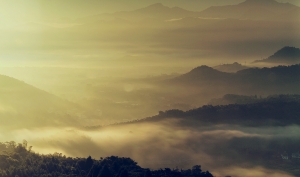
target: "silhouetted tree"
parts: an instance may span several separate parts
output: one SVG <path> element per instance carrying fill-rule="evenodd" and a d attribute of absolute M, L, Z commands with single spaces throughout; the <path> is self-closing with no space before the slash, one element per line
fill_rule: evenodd
<path fill-rule="evenodd" d="M 112 175 L 108 167 L 106 166 L 108 165 L 104 165 L 99 174 L 97 177 L 112 177 Z"/>
<path fill-rule="evenodd" d="M 148 169 L 146 169 L 144 173 L 144 177 L 152 177 L 152 174 L 150 170 Z"/>

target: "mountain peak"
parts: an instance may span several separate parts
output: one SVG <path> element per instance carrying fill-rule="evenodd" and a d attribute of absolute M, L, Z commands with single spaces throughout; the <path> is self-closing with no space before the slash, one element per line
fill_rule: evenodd
<path fill-rule="evenodd" d="M 300 49 L 295 47 L 286 46 L 276 52 L 273 56 L 280 57 L 285 57 L 289 58 L 300 57 Z"/>
<path fill-rule="evenodd" d="M 205 71 L 214 70 L 214 69 L 208 66 L 204 65 L 197 67 L 191 70 L 191 72 L 201 71 Z"/>
<path fill-rule="evenodd" d="M 207 75 L 213 75 L 217 73 L 221 73 L 221 72 L 211 67 L 204 65 L 197 67 L 193 69 L 188 73 L 186 74 L 191 75 L 204 75 L 202 74 Z"/>
<path fill-rule="evenodd" d="M 255 5 L 265 5 L 278 4 L 278 2 L 274 0 L 247 0 L 244 2 L 240 4 Z"/>
<path fill-rule="evenodd" d="M 165 6 L 161 3 L 157 3 L 150 5 L 144 8 L 149 9 L 154 9 L 163 8 L 167 8 L 169 7 Z"/>
<path fill-rule="evenodd" d="M 285 46 L 276 52 L 271 56 L 265 59 L 261 60 L 254 61 L 257 62 L 263 62 L 284 63 L 295 64 L 300 62 L 300 49 L 295 47 Z"/>

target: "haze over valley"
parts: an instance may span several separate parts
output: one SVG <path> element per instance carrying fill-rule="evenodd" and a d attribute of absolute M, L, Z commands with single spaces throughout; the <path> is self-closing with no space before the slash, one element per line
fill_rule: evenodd
<path fill-rule="evenodd" d="M 15 176 L 116 176 L 120 177 L 153 176 L 214 176 L 251 177 L 255 176 L 288 177 L 299 176 L 300 152 L 300 116 L 300 5 L 298 1 L 288 0 L 265 0 L 191 1 L 169 0 L 157 1 L 147 0 L 142 2 L 133 0 L 125 1 L 79 1 L 48 1 L 42 2 L 35 0 L 25 3 L 14 0 L 10 2 L 2 2 L 0 24 L 0 166 L 0 176 L 6 177 Z"/>

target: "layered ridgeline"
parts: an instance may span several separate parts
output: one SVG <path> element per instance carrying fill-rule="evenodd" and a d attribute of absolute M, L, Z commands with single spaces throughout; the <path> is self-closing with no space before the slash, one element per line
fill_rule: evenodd
<path fill-rule="evenodd" d="M 235 62 L 231 64 L 223 64 L 212 67 L 215 69 L 223 72 L 234 73 L 241 70 L 247 69 L 250 67 L 244 66 L 241 64 L 237 62 Z"/>
<path fill-rule="evenodd" d="M 269 169 L 273 169 L 272 175 L 276 176 L 275 172 L 283 171 L 296 176 L 300 175 L 298 169 L 300 162 L 297 153 L 300 147 L 299 129 L 300 125 L 300 95 L 275 95 L 266 97 L 234 95 L 226 95 L 224 99 L 231 100 L 232 104 L 215 106 L 207 105 L 187 111 L 182 111 L 177 109 L 164 111 L 160 111 L 158 115 L 139 120 L 109 126 L 107 129 L 121 129 L 128 127 L 127 131 L 131 130 L 134 137 L 142 133 L 135 127 L 146 127 L 152 125 L 157 125 L 147 133 L 159 135 L 154 141 L 165 142 L 169 148 L 163 153 L 177 155 L 182 153 L 196 159 L 205 156 L 206 161 L 201 164 L 207 165 L 208 159 L 212 160 L 214 167 L 219 170 L 223 168 L 232 169 L 233 166 L 237 168 L 229 172 L 230 175 L 243 176 L 243 174 L 234 173 L 240 168 L 249 170 L 249 175 L 256 171 L 261 171 L 261 169 L 254 169 L 257 167 Z M 146 139 L 142 144 L 138 144 L 141 149 L 146 148 L 145 152 L 151 151 L 153 140 L 145 144 Z M 285 153 L 288 154 L 289 160 L 284 160 L 281 155 Z M 169 137 L 164 136 L 165 131 L 170 131 Z M 105 126 L 97 130 L 100 131 L 105 131 Z M 161 148 L 167 148 L 164 146 L 158 146 Z M 163 126 L 160 130 L 158 125 Z"/>
<path fill-rule="evenodd" d="M 231 95 L 226 95 L 221 99 L 215 99 L 211 101 L 214 105 L 207 105 L 187 111 L 182 111 L 177 109 L 164 111 L 160 111 L 159 115 L 135 121 L 132 123 L 152 122 L 161 121 L 165 119 L 179 119 L 178 125 L 183 126 L 195 127 L 202 126 L 223 124 L 249 126 L 257 127 L 264 126 L 287 126 L 296 124 L 300 126 L 300 95 L 275 95 L 264 98 L 253 96 Z"/>
<path fill-rule="evenodd" d="M 28 147 L 26 140 L 22 143 L 24 144 L 12 142 L 0 143 L 0 177 L 7 177 L 17 176 L 28 177 L 55 176 L 65 176 L 80 177 L 84 176 L 89 177 L 139 177 L 164 176 L 166 175 L 174 177 L 188 177 L 192 176 L 203 177 L 213 177 L 211 173 L 207 171 L 202 171 L 201 166 L 197 165 L 193 166 L 192 169 L 183 170 L 166 168 L 158 170 L 150 170 L 139 166 L 136 162 L 129 158 L 120 157 L 114 156 L 103 158 L 102 157 L 98 160 L 94 159 L 90 156 L 86 158 L 73 158 L 64 156 L 60 153 L 56 153 L 47 155 L 42 155 L 32 152 L 32 147 Z"/>
<path fill-rule="evenodd" d="M 296 64 L 300 63 L 300 50 L 299 48 L 286 46 L 286 47 L 283 48 L 279 50 L 272 55 L 265 59 L 259 60 L 254 61 L 254 63 L 264 62 L 267 63 L 274 63 L 291 64 Z"/>
<path fill-rule="evenodd" d="M 163 21 L 173 19 L 177 19 L 185 17 L 195 17 L 199 16 L 199 12 L 195 12 L 186 10 L 179 7 L 172 7 L 172 8 L 165 6 L 164 5 L 160 3 L 156 3 L 146 7 L 132 11 L 123 11 L 119 12 L 111 13 L 100 14 L 78 19 L 77 22 L 81 23 L 92 22 L 97 22 L 111 20 L 122 19 L 127 20 L 133 22 L 138 22 L 144 20 L 159 20 Z"/>
<path fill-rule="evenodd" d="M 201 17 L 214 18 L 227 18 L 248 19 L 256 20 L 273 21 L 292 21 L 297 22 L 300 14 L 300 9 L 299 7 L 289 3 L 281 3 L 274 0 L 247 0 L 237 5 L 219 6 L 214 6 L 207 9 L 201 12 L 200 15 Z"/>
<path fill-rule="evenodd" d="M 276 21 L 298 21 L 297 17 L 300 15 L 300 8 L 292 4 L 286 3 L 281 3 L 274 0 L 246 0 L 246 1 L 236 5 L 218 6 L 213 6 L 204 10 L 200 12 L 186 10 L 179 7 L 167 7 L 160 3 L 153 4 L 144 8 L 139 9 L 132 11 L 123 11 L 119 12 L 111 13 L 100 14 L 78 19 L 77 22 L 96 22 L 101 20 L 120 19 L 124 19 L 132 21 L 136 21 L 148 19 L 157 20 L 173 20 L 187 17 L 214 18 L 218 18 L 222 19 L 226 18 L 243 19 L 259 20 Z"/>
<path fill-rule="evenodd" d="M 16 79 L 6 76 L 0 74 L 0 117 L 1 123 L 0 127 L 3 129 L 25 128 L 51 126 L 82 126 L 79 124 L 84 124 L 81 116 L 86 112 L 79 106 L 71 102 L 62 99 L 56 96 L 34 87 Z"/>
<path fill-rule="evenodd" d="M 6 31 L 5 39 L 3 45 L 14 45 L 15 41 L 11 41 L 10 38 L 19 35 L 24 38 L 21 45 L 24 46 L 31 43 L 34 47 L 38 47 L 42 44 L 52 49 L 52 45 L 56 42 L 69 47 L 67 50 L 77 51 L 78 48 L 84 48 L 91 56 L 98 55 L 98 49 L 101 48 L 105 51 L 115 50 L 122 51 L 130 51 L 129 56 L 144 54 L 152 54 L 148 57 L 153 61 L 153 56 L 158 55 L 164 58 L 181 59 L 217 59 L 224 58 L 244 63 L 245 59 L 237 61 L 246 55 L 249 61 L 266 55 L 282 46 L 286 45 L 299 46 L 299 22 L 298 18 L 299 14 L 299 7 L 291 4 L 282 3 L 272 0 L 248 0 L 239 4 L 228 6 L 217 6 L 209 8 L 201 12 L 194 12 L 177 7 L 168 7 L 159 3 L 131 11 L 126 11 L 102 14 L 97 14 L 81 18 L 66 24 L 46 23 L 33 22 L 16 25 L 13 30 Z M 32 42 L 38 32 L 42 32 L 44 40 Z M 161 49 L 167 49 L 171 51 L 165 52 L 161 55 Z M 147 57 L 142 56 L 144 63 Z M 123 57 L 118 55 L 116 58 Z M 162 61 L 161 58 L 157 61 Z M 149 48 L 146 46 L 153 46 Z"/>
<path fill-rule="evenodd" d="M 179 90 L 187 93 L 189 89 L 189 95 L 193 94 L 194 96 L 201 95 L 204 97 L 209 95 L 213 98 L 220 97 L 228 93 L 240 94 L 245 95 L 265 95 L 276 94 L 299 94 L 300 78 L 300 65 L 293 65 L 289 66 L 280 66 L 269 68 L 251 68 L 238 71 L 236 73 L 232 73 L 222 72 L 207 66 L 202 66 L 195 68 L 189 72 L 180 76 L 160 82 L 161 86 L 168 88 L 172 91 L 173 90 L 175 92 Z"/>

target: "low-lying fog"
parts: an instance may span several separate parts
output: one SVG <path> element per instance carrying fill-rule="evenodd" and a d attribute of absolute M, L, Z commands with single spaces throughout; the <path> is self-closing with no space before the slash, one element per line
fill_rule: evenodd
<path fill-rule="evenodd" d="M 61 152 L 65 155 L 75 157 L 85 157 L 90 155 L 97 159 L 112 155 L 130 157 L 136 161 L 143 167 L 156 168 L 162 168 L 166 167 L 175 168 L 189 168 L 196 164 L 202 165 L 203 169 L 208 169 L 216 176 L 222 176 L 227 175 L 248 177 L 253 176 L 261 177 L 266 176 L 279 177 L 292 176 L 278 169 L 274 169 L 274 164 L 278 166 L 285 166 L 280 154 L 287 150 L 294 150 L 296 153 L 300 148 L 299 138 L 300 126 L 276 127 L 268 127 L 256 128 L 225 125 L 205 126 L 197 128 L 183 128 L 177 125 L 175 120 L 170 120 L 166 121 L 162 121 L 155 123 L 140 123 L 110 126 L 92 130 L 86 130 L 69 127 L 62 128 L 48 127 L 44 127 L 29 129 L 24 128 L 6 132 L 1 132 L 0 138 L 7 141 L 14 140 L 20 142 L 25 139 L 32 145 L 35 152 L 49 154 L 47 153 Z"/>

